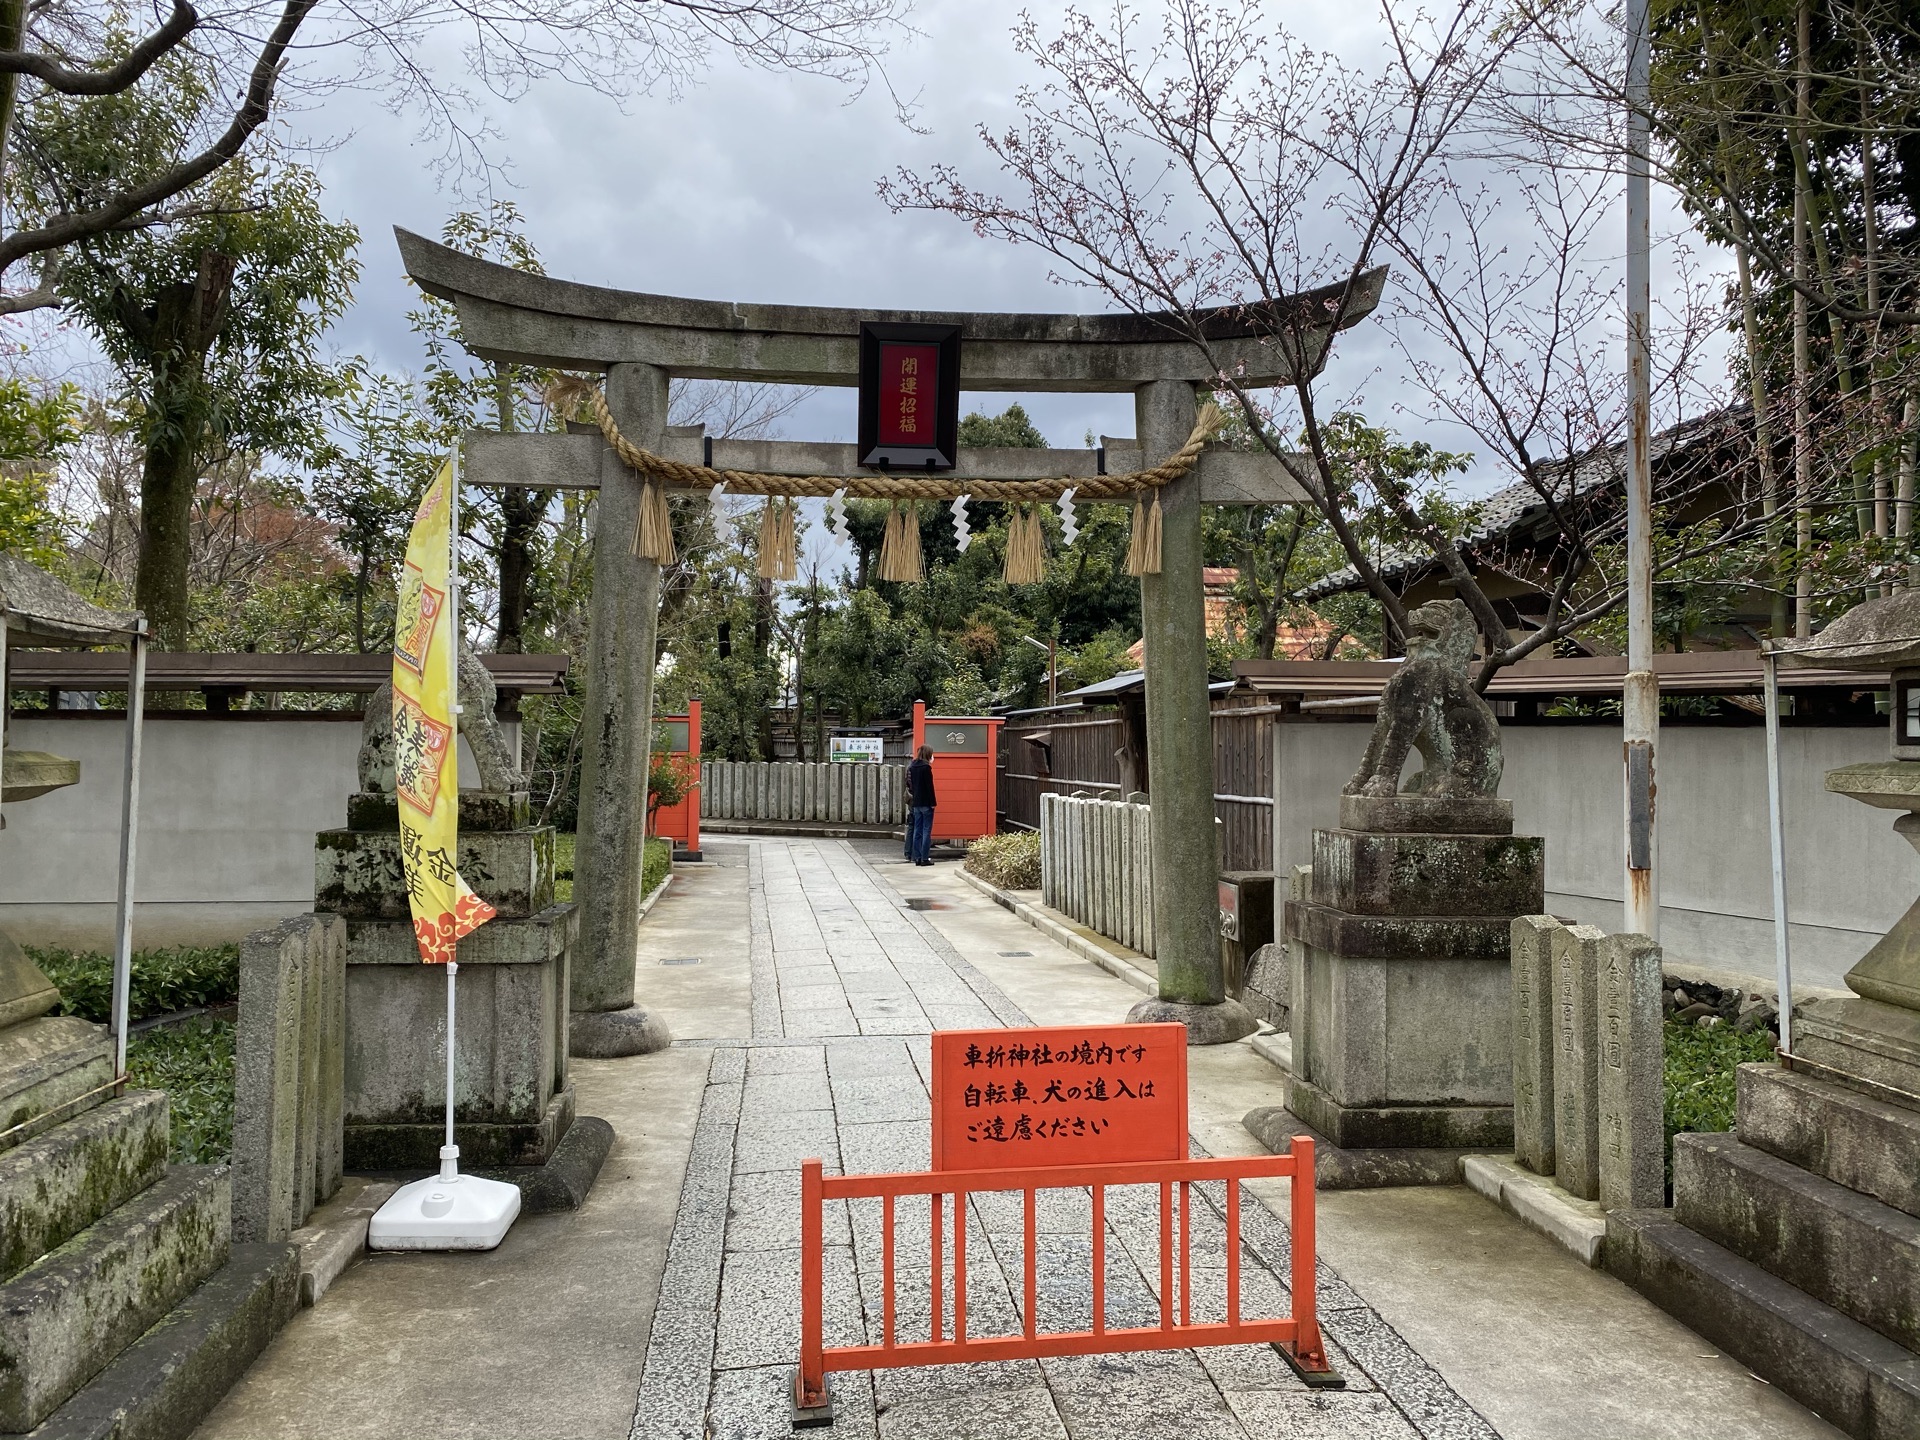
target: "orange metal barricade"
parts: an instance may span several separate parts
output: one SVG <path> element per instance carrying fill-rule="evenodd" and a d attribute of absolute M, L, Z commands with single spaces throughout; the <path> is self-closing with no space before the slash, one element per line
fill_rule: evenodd
<path fill-rule="evenodd" d="M 1343 1384 L 1327 1361 L 1317 1321 L 1313 1141 L 1297 1136 L 1288 1155 L 969 1171 L 826 1176 L 818 1159 L 802 1165 L 801 1346 L 795 1381 L 796 1424 L 831 1423 L 825 1375 L 834 1371 L 1271 1342 L 1308 1383 Z M 826 1201 L 877 1198 L 882 1201 L 883 1336 L 879 1344 L 823 1346 L 823 1206 Z M 974 1192 L 1024 1192 L 1024 1327 L 1019 1335 L 969 1336 L 966 1303 L 966 1200 Z M 1111 1328 L 1105 1321 L 1105 1191 L 1113 1185 L 1150 1185 L 1160 1189 L 1160 1318 L 1157 1326 Z M 1091 1190 L 1091 1330 L 1042 1332 L 1037 1328 L 1036 1193 L 1042 1189 Z M 1247 1319 L 1241 1315 L 1240 1205 L 1243 1180 L 1291 1176 L 1291 1316 Z M 902 1340 L 897 1333 L 895 1289 L 895 1210 L 897 1198 L 930 1197 L 931 1317 L 927 1340 Z M 1189 1220 L 1192 1183 L 1225 1181 L 1225 1320 L 1194 1323 Z M 949 1199 L 953 1219 L 951 1336 L 945 1332 L 946 1249 L 943 1234 Z M 1178 1189 L 1177 1263 L 1173 1210 Z"/>

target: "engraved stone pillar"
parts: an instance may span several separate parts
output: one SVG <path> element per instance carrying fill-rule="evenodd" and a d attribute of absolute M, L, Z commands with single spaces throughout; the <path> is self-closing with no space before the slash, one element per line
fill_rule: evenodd
<path fill-rule="evenodd" d="M 1597 971 L 1608 938 L 1596 927 L 1582 924 L 1555 932 L 1552 947 L 1554 990 L 1554 1082 L 1557 1179 L 1562 1188 L 1581 1199 L 1596 1200 L 1599 1190 Z"/>
<path fill-rule="evenodd" d="M 1512 922 L 1511 941 L 1515 1152 L 1518 1162 L 1538 1175 L 1550 1176 L 1555 1173 L 1554 1100 L 1554 1059 L 1552 937 L 1562 927 L 1548 915 L 1522 916 Z"/>
<path fill-rule="evenodd" d="M 1661 995 L 1662 951 L 1646 936 L 1628 934 L 1609 937 L 1602 951 L 1598 979 L 1598 1103 L 1599 1125 L 1598 1198 L 1605 1208 L 1662 1206 L 1665 1200 L 1665 1142 L 1663 1112 L 1663 1045 Z"/>

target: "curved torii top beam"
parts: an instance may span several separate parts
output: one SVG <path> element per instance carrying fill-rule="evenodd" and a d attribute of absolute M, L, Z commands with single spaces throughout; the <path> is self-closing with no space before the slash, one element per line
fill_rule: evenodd
<path fill-rule="evenodd" d="M 1330 335 L 1368 316 L 1380 300 L 1386 268 L 1368 271 L 1353 282 L 1308 291 L 1257 307 L 1229 307 L 1206 312 L 1203 323 L 1214 352 L 1212 365 L 1169 318 L 1123 314 L 1098 315 L 889 311 L 707 301 L 624 291 L 533 275 L 475 258 L 397 227 L 396 235 L 407 271 L 422 291 L 455 304 L 465 345 L 482 359 L 575 370 L 599 370 L 622 362 L 655 365 L 677 376 L 814 385 L 855 385 L 858 378 L 858 332 L 861 321 L 961 324 L 965 338 L 961 383 L 969 391 L 1126 391 L 1151 381 L 1181 379 L 1203 384 L 1225 368 L 1252 385 L 1283 384 L 1292 378 L 1287 345 L 1277 337 L 1291 332 L 1316 372 L 1324 362 Z"/>

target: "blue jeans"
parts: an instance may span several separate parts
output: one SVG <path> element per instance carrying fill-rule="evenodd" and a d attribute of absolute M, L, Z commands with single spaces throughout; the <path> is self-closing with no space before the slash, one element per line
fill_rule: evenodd
<path fill-rule="evenodd" d="M 915 806 L 909 808 L 907 831 L 907 858 L 916 863 L 930 863 L 931 834 L 934 816 L 934 806 Z"/>

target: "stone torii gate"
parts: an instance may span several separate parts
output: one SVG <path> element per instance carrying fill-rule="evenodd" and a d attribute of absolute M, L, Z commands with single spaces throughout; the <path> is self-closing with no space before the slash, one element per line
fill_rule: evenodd
<path fill-rule="evenodd" d="M 604 374 L 606 403 L 623 437 L 643 449 L 691 464 L 783 475 L 857 475 L 854 445 L 707 439 L 696 429 L 668 427 L 668 384 L 675 377 L 852 387 L 858 384 L 862 321 L 961 325 L 963 391 L 1134 393 L 1138 449 L 1109 446 L 1106 469 L 1114 474 L 1159 463 L 1186 443 L 1197 418 L 1196 391 L 1224 371 L 1258 387 L 1292 380 L 1285 349 L 1298 348 L 1317 372 L 1336 328 L 1322 325 L 1295 347 L 1281 347 L 1234 311 L 1209 320 L 1210 357 L 1151 315 L 877 312 L 693 300 L 610 289 L 522 273 L 396 230 L 406 270 L 423 291 L 455 304 L 464 346 L 486 361 Z M 629 552 L 641 502 L 641 482 L 598 433 L 484 435 L 468 437 L 464 475 L 475 484 L 598 488 L 576 887 L 583 917 L 570 980 L 574 1055 L 640 1054 L 668 1043 L 665 1026 L 633 1001 L 660 566 Z M 1192 1043 L 1226 1042 L 1254 1029 L 1252 1017 L 1225 993 L 1217 914 L 1217 873 L 1202 571 L 1201 505 L 1308 503 L 1289 469 L 1265 454 L 1208 450 L 1190 472 L 1162 488 L 1161 573 L 1141 576 L 1159 995 L 1134 1007 L 1130 1019 L 1186 1021 Z M 1093 450 L 962 450 L 955 475 L 992 481 L 1095 475 Z M 1373 311 L 1385 279 L 1383 270 L 1293 300 L 1350 326 Z"/>

